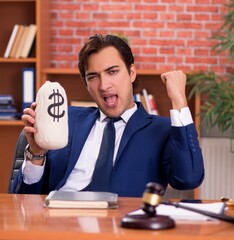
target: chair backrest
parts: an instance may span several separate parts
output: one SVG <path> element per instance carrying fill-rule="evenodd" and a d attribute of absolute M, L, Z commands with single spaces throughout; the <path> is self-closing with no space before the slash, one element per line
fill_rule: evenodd
<path fill-rule="evenodd" d="M 23 162 L 24 158 L 24 153 L 25 147 L 26 147 L 28 143 L 27 142 L 26 136 L 24 135 L 24 131 L 22 130 L 18 138 L 16 145 L 14 157 L 13 162 L 10 178 L 8 189 L 8 193 L 9 192 L 11 184 L 14 178 L 18 172 Z"/>

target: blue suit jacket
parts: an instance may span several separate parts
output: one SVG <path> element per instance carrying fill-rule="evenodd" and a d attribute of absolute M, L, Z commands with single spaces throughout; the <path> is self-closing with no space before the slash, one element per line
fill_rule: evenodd
<path fill-rule="evenodd" d="M 137 110 L 129 120 L 123 134 L 112 173 L 110 183 L 110 191 L 119 194 L 119 196 L 124 196 L 141 197 L 148 182 L 156 182 L 161 184 L 166 188 L 168 183 L 173 187 L 177 189 L 192 189 L 200 185 L 204 177 L 204 172 L 203 159 L 197 138 L 197 134 L 194 123 L 184 127 L 171 127 L 170 119 L 161 116 L 149 115 L 140 104 Z M 37 183 L 30 185 L 25 184 L 22 179 L 22 171 L 19 171 L 11 187 L 11 192 L 16 193 L 24 193 L 47 194 L 52 190 L 57 189 L 63 186 L 75 165 L 90 131 L 99 115 L 99 109 L 93 108 L 69 107 L 69 140 L 68 144 L 65 148 L 48 152 L 44 174 L 41 180 Z"/>

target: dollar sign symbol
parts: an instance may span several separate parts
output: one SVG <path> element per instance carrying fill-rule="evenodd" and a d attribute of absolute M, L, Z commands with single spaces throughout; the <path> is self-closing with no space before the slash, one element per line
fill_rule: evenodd
<path fill-rule="evenodd" d="M 54 89 L 53 88 L 53 92 L 49 97 L 49 99 L 52 99 L 53 97 L 54 103 L 50 105 L 49 104 L 48 110 L 47 108 L 48 113 L 52 118 L 53 116 L 53 120 L 54 122 L 57 118 L 57 122 L 59 122 L 59 118 L 62 118 L 64 116 L 65 112 L 64 109 L 61 114 L 60 111 L 59 107 L 64 104 L 64 99 L 62 95 L 60 94 L 58 88 L 56 93 Z"/>

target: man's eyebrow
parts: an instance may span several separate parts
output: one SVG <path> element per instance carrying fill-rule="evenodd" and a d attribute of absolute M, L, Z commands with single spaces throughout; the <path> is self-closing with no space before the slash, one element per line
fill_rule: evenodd
<path fill-rule="evenodd" d="M 109 67 L 106 69 L 104 69 L 104 72 L 107 72 L 115 68 L 120 67 L 118 65 L 114 65 L 114 66 Z M 86 77 L 89 76 L 94 76 L 99 74 L 99 72 L 90 72 L 85 75 Z"/>
<path fill-rule="evenodd" d="M 85 77 L 97 75 L 99 74 L 96 72 L 90 72 L 86 74 L 85 73 Z"/>
<path fill-rule="evenodd" d="M 104 70 L 106 72 L 113 69 L 114 68 L 120 67 L 117 65 L 113 65 L 115 66 L 108 67 L 108 68 Z"/>

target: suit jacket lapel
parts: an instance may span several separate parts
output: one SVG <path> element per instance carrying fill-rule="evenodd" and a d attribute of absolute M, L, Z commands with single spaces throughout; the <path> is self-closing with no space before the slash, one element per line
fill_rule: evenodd
<path fill-rule="evenodd" d="M 120 157 L 123 150 L 134 133 L 138 131 L 139 129 L 143 128 L 147 125 L 152 121 L 152 116 L 147 113 L 142 105 L 143 104 L 140 104 L 137 110 L 132 116 L 129 120 L 124 131 L 120 144 L 116 159 L 115 164 L 118 162 L 119 157 Z"/>
<path fill-rule="evenodd" d="M 76 163 L 84 144 L 95 122 L 99 115 L 99 111 L 97 108 L 97 110 L 90 114 L 90 113 L 87 114 L 86 112 L 80 115 L 79 116 L 76 121 L 73 132 L 72 144 L 70 158 L 67 170 L 65 175 L 63 179 L 56 188 L 57 189 L 61 188 L 65 183 L 67 179 L 74 167 Z"/>
<path fill-rule="evenodd" d="M 75 126 L 74 133 L 72 141 L 72 145 L 70 162 L 69 167 L 73 168 L 79 156 L 85 142 L 94 124 L 99 115 L 99 110 L 96 111 L 91 114 L 87 114 L 85 113 L 79 116 L 79 118 L 78 118 Z"/>

